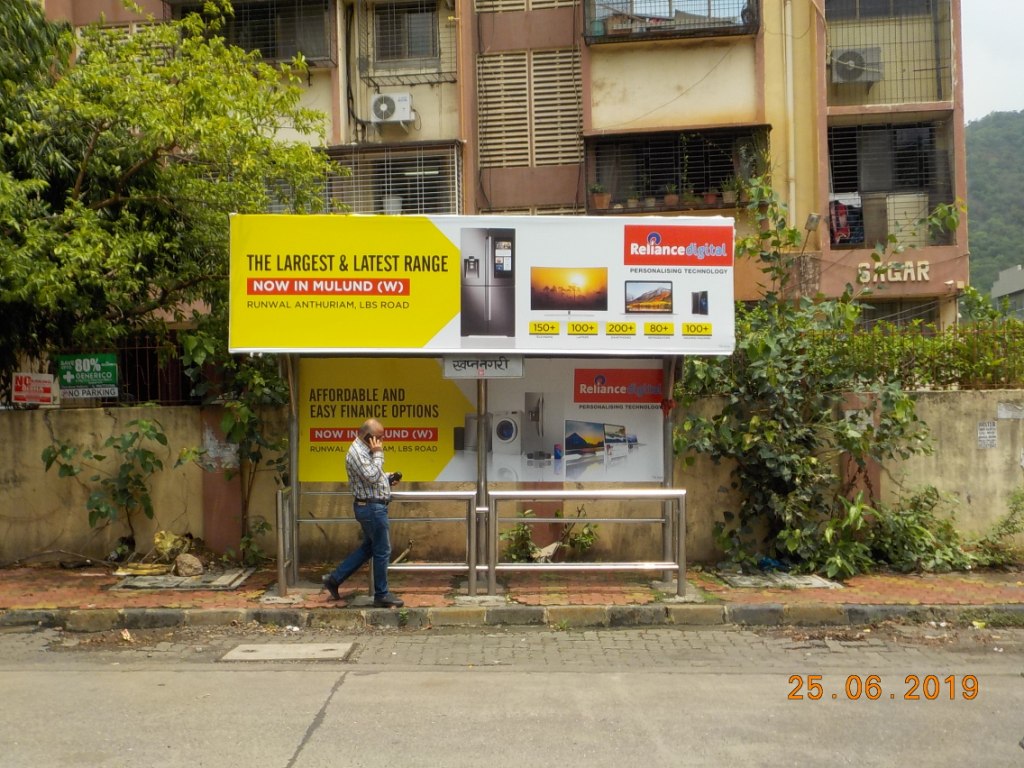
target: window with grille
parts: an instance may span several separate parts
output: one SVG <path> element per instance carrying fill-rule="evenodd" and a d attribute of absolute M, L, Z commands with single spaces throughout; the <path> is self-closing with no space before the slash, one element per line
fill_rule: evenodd
<path fill-rule="evenodd" d="M 258 51 L 266 61 L 288 61 L 300 53 L 312 64 L 334 62 L 328 18 L 328 0 L 268 0 L 264 2 L 234 2 L 234 15 L 227 18 L 223 32 L 225 39 L 231 44 L 249 51 Z M 202 12 L 202 5 L 191 4 L 180 7 L 177 13 L 179 17 L 192 12 Z"/>
<path fill-rule="evenodd" d="M 938 302 L 934 299 L 907 299 L 881 302 L 864 301 L 858 323 L 861 327 L 870 328 L 879 323 L 885 323 L 900 326 L 910 325 L 914 323 L 937 324 L 939 320 L 938 309 Z"/>
<path fill-rule="evenodd" d="M 587 0 L 585 5 L 586 25 L 586 38 L 589 43 L 608 43 L 640 38 L 675 37 L 702 37 L 752 34 L 757 31 L 759 20 L 759 0 Z"/>
<path fill-rule="evenodd" d="M 477 61 L 479 158 L 481 168 L 549 166 L 579 163 L 583 157 L 581 140 L 582 110 L 579 90 L 580 76 L 579 52 L 571 49 L 545 51 L 522 51 L 480 56 Z"/>
<path fill-rule="evenodd" d="M 349 176 L 333 175 L 328 182 L 328 192 L 332 208 L 359 213 L 416 214 L 460 214 L 460 157 L 457 143 L 426 145 L 385 147 L 377 146 L 353 149 L 333 148 L 327 152 L 337 162 L 351 171 Z"/>
<path fill-rule="evenodd" d="M 521 12 L 531 10 L 540 10 L 564 7 L 570 8 L 576 5 L 577 0 L 475 0 L 474 9 L 477 13 Z"/>
<path fill-rule="evenodd" d="M 829 77 L 828 102 L 830 106 L 856 106 L 864 104 L 892 104 L 953 102 L 953 61 L 951 0 L 828 0 L 826 4 L 827 62 Z"/>
<path fill-rule="evenodd" d="M 924 229 L 916 223 L 938 205 L 953 202 L 953 130 L 949 120 L 922 123 L 842 126 L 831 126 L 827 132 L 831 181 L 830 222 L 833 246 L 870 247 L 894 234 L 904 244 L 918 246 L 948 242 L 951 235 L 939 236 Z"/>
<path fill-rule="evenodd" d="M 357 4 L 358 23 L 357 62 L 359 77 L 372 88 L 387 86 L 457 82 L 456 39 L 458 21 L 449 5 L 439 5 L 437 0 L 416 0 L 412 2 L 370 2 Z"/>
<path fill-rule="evenodd" d="M 436 59 L 439 55 L 439 50 L 436 3 L 428 2 L 390 3 L 377 5 L 374 9 L 374 50 L 376 63 L 405 63 L 411 60 Z"/>
<path fill-rule="evenodd" d="M 622 202 L 632 198 L 663 195 L 669 192 L 681 195 L 681 207 L 697 207 L 697 197 L 736 188 L 738 179 L 747 178 L 764 172 L 763 159 L 767 156 L 768 134 L 767 128 L 759 126 L 689 132 L 662 133 L 623 137 L 605 137 L 590 140 L 587 147 L 588 167 L 588 187 L 599 185 L 612 195 L 612 202 Z"/>
<path fill-rule="evenodd" d="M 825 5 L 826 19 L 865 19 L 917 15 L 927 15 L 932 13 L 936 0 L 826 0 Z"/>

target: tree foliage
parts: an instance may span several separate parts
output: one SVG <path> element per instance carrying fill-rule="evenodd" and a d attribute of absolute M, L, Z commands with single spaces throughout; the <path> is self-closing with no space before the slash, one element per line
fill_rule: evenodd
<path fill-rule="evenodd" d="M 0 385 L 6 393 L 10 374 L 24 359 L 40 358 L 63 348 L 111 348 L 118 339 L 143 330 L 160 335 L 171 321 L 186 321 L 211 337 L 226 339 L 229 214 L 267 211 L 272 192 L 278 204 L 297 212 L 318 210 L 330 161 L 310 144 L 280 140 L 282 128 L 318 140 L 323 135 L 323 114 L 300 107 L 301 60 L 277 69 L 259 61 L 258 55 L 227 45 L 218 32 L 230 6 L 223 0 L 207 4 L 205 15 L 140 27 L 131 35 L 95 24 L 76 37 L 67 27 L 46 22 L 34 0 L 6 0 L 0 6 L 0 306 Z M 217 352 L 227 359 L 223 341 Z"/>
<path fill-rule="evenodd" d="M 741 563 L 787 560 L 797 567 L 846 577 L 871 563 L 870 548 L 862 531 L 868 506 L 860 492 L 870 491 L 868 464 L 929 450 L 926 427 L 917 417 L 912 397 L 882 369 L 850 355 L 835 356 L 832 346 L 818 343 L 825 331 L 834 341 L 852 337 L 861 310 L 850 287 L 836 299 L 789 298 L 792 278 L 798 272 L 801 232 L 787 225 L 787 214 L 766 178 L 753 180 L 750 210 L 755 216 L 754 234 L 737 242 L 737 257 L 756 259 L 769 281 L 764 298 L 752 307 L 737 305 L 736 350 L 730 358 L 688 358 L 676 394 L 686 405 L 702 396 L 719 396 L 725 399 L 720 412 L 706 418 L 692 413 L 683 419 L 674 436 L 676 452 L 687 455 L 700 454 L 734 463 L 733 483 L 741 498 L 738 509 L 726 511 L 717 528 L 717 540 L 729 558 Z M 947 206 L 931 216 L 930 225 L 956 223 L 956 210 Z"/>

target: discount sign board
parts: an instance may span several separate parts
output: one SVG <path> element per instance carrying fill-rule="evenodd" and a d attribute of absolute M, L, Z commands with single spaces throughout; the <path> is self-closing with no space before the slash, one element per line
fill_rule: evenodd
<path fill-rule="evenodd" d="M 114 354 L 61 355 L 58 359 L 58 379 L 60 383 L 62 396 L 69 399 L 80 398 L 106 398 L 117 397 L 118 391 L 117 360 Z"/>

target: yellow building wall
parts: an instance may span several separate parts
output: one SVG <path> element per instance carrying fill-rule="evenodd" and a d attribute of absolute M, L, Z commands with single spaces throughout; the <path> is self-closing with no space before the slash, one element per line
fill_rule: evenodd
<path fill-rule="evenodd" d="M 665 44 L 622 51 L 613 46 L 593 49 L 590 56 L 591 76 L 591 130 L 613 133 L 635 131 L 677 130 L 684 126 L 710 126 L 758 123 L 754 42 L 746 38 L 743 42 L 709 46 L 689 46 L 682 44 Z M 666 73 L 665 77 L 651 76 L 658 72 Z"/>

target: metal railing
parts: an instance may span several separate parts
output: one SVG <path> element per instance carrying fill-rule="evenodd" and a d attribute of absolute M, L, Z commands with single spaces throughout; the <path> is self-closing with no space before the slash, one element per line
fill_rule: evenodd
<path fill-rule="evenodd" d="M 572 491 L 562 490 L 538 491 L 490 491 L 488 513 L 488 594 L 496 594 L 496 571 L 529 570 L 564 571 L 651 570 L 675 571 L 677 578 L 677 596 L 685 596 L 685 490 L 657 489 L 623 489 L 617 490 Z M 586 518 L 588 523 L 652 524 L 662 526 L 665 557 L 663 561 L 626 562 L 498 563 L 499 526 L 503 521 L 530 524 L 559 522 L 557 518 L 499 518 L 498 507 L 501 502 L 518 501 L 615 500 L 659 500 L 673 502 L 666 506 L 662 517 L 620 517 Z M 674 522 L 676 536 L 673 548 L 670 536 Z M 668 558 L 674 548 L 674 561 Z"/>
<path fill-rule="evenodd" d="M 489 506 L 475 507 L 476 491 L 434 492 L 395 492 L 392 496 L 393 502 L 442 501 L 460 501 L 466 505 L 466 518 L 429 516 L 391 517 L 391 523 L 466 523 L 466 563 L 392 563 L 388 571 L 439 571 L 466 572 L 468 595 L 476 596 L 478 573 L 486 570 L 488 595 L 497 593 L 497 572 L 518 570 L 577 571 L 660 571 L 676 573 L 677 595 L 684 596 L 686 563 L 685 548 L 685 490 L 624 488 L 617 490 L 573 491 L 569 490 L 531 491 L 488 491 Z M 498 517 L 498 504 L 510 501 L 567 501 L 572 500 L 665 501 L 662 517 L 587 517 L 587 523 L 659 525 L 662 529 L 664 559 L 657 561 L 500 563 L 498 557 L 499 523 L 551 524 L 559 522 L 559 518 Z M 290 487 L 277 493 L 278 551 L 278 589 L 280 597 L 286 596 L 289 584 L 297 580 L 299 526 L 303 524 L 356 523 L 354 517 L 297 518 L 295 511 L 295 495 Z M 479 565 L 477 542 L 481 521 L 484 529 L 485 563 Z M 310 491 L 303 495 L 352 496 L 346 491 Z"/>
<path fill-rule="evenodd" d="M 475 595 L 478 569 L 475 544 L 478 527 L 478 515 L 482 517 L 487 508 L 475 508 L 476 491 L 416 491 L 393 492 L 392 503 L 424 501 L 428 502 L 447 501 L 461 501 L 466 507 L 465 518 L 427 516 L 391 517 L 392 524 L 421 523 L 457 523 L 466 525 L 467 558 L 465 563 L 394 563 L 389 565 L 389 571 L 450 571 L 467 573 L 469 595 Z M 278 571 L 279 581 L 279 595 L 287 595 L 286 577 L 288 572 L 281 563 L 282 559 L 292 565 L 293 581 L 297 580 L 298 561 L 297 550 L 299 526 L 305 524 L 340 523 L 357 523 L 354 517 L 298 518 L 292 505 L 287 505 L 288 518 L 282 519 L 282 495 L 285 491 L 278 491 L 279 559 Z M 309 491 L 302 494 L 312 496 L 351 496 L 349 492 L 333 491 Z M 281 542 L 290 538 L 291 547 L 290 551 L 284 549 Z M 372 583 L 372 569 L 370 569 L 371 587 Z"/>

